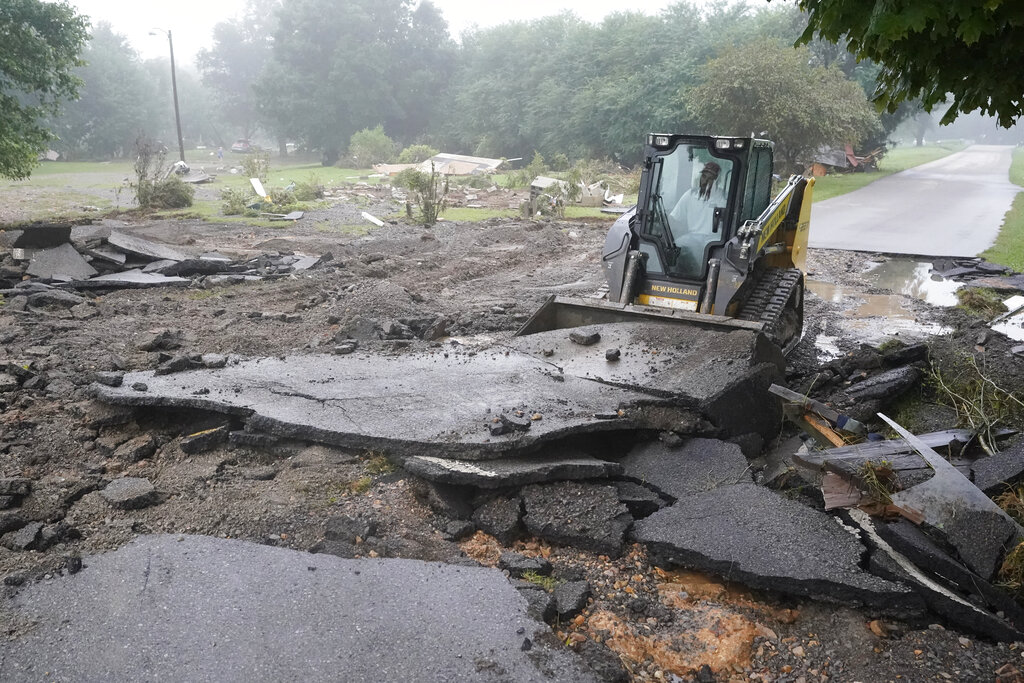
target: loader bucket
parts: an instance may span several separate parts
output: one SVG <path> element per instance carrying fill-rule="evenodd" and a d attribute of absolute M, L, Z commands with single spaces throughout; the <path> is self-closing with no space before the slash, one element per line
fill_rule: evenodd
<path fill-rule="evenodd" d="M 522 326 L 514 336 L 523 336 L 558 329 L 569 329 L 588 325 L 621 322 L 638 322 L 642 321 L 678 323 L 710 329 L 743 329 L 762 332 L 763 323 L 742 320 L 722 316 L 656 307 L 614 303 L 601 299 L 592 299 L 551 296 Z"/>

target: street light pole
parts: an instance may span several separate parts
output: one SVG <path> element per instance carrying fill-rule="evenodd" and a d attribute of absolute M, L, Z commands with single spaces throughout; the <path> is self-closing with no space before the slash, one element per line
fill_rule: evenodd
<path fill-rule="evenodd" d="M 180 161 L 185 162 L 185 157 L 181 127 L 176 81 L 176 73 L 173 46 L 172 34 L 171 30 L 154 29 L 149 33 L 154 36 L 156 31 L 166 32 L 168 38 L 170 53 L 170 58 L 172 82 L 172 88 L 176 127 Z"/>

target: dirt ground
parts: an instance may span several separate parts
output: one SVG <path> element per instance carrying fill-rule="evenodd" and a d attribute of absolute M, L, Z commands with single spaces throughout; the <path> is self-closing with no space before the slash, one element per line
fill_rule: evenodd
<path fill-rule="evenodd" d="M 34 489 L 19 513 L 52 526 L 56 540 L 46 551 L 0 550 L 0 576 L 9 592 L 25 581 L 50 579 L 77 568 L 77 558 L 115 548 L 142 533 L 198 533 L 308 550 L 323 549 L 327 519 L 347 514 L 375 520 L 377 531 L 353 547 L 356 555 L 494 564 L 502 547 L 482 532 L 460 542 L 450 540 L 419 482 L 376 455 L 307 443 L 283 443 L 270 448 L 224 446 L 200 455 L 186 455 L 180 447 L 182 437 L 225 422 L 222 416 L 161 409 L 125 414 L 91 402 L 88 387 L 97 371 L 153 369 L 160 352 L 140 350 L 139 344 L 161 330 L 181 331 L 182 351 L 251 357 L 332 351 L 336 339 L 356 338 L 361 348 L 392 355 L 451 341 L 382 341 L 376 331 L 394 319 L 416 328 L 442 321 L 453 341 L 465 343 L 508 336 L 551 294 L 588 295 L 601 287 L 600 250 L 610 221 L 494 220 L 477 223 L 441 223 L 430 229 L 406 223 L 390 224 L 360 236 L 333 232 L 332 226 L 353 224 L 362 209 L 386 216 L 398 210 L 383 197 L 363 205 L 339 204 L 273 230 L 212 223 L 118 218 L 108 225 L 197 254 L 215 251 L 231 256 L 292 252 L 333 256 L 323 267 L 278 279 L 228 286 L 125 290 L 93 295 L 98 316 L 82 320 L 65 311 L 0 311 L 0 358 L 32 360 L 42 382 L 0 395 L 0 477 L 29 477 Z M 997 670 L 1024 669 L 1024 646 L 982 642 L 931 621 L 870 623 L 881 615 L 843 606 L 755 594 L 708 577 L 653 567 L 639 545 L 618 560 L 526 539 L 514 547 L 527 555 L 547 555 L 562 578 L 586 578 L 594 588 L 594 601 L 579 618 L 556 626 L 557 635 L 612 680 L 762 680 L 769 681 L 996 680 Z M 792 372 L 806 375 L 824 360 L 816 340 L 821 320 L 842 317 L 845 305 L 807 297 L 807 336 L 790 360 Z M 108 481 L 124 475 L 147 478 L 155 484 L 162 502 L 137 510 L 115 510 L 97 493 Z M 809 267 L 821 281 L 871 287 L 859 279 L 868 258 L 858 254 L 812 252 Z M 944 317 L 954 315 L 908 299 L 910 315 Z M 1 614 L 0 628 L 12 639 L 29 627 Z M 854 349 L 862 340 L 839 334 L 839 352 Z"/>

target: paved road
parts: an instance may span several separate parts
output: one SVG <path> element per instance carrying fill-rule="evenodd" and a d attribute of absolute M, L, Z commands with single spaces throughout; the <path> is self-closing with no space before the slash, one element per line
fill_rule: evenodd
<path fill-rule="evenodd" d="M 1003 219 L 1020 187 L 1009 182 L 1008 176 L 1012 147 L 974 145 L 961 152 L 879 180 L 859 190 L 815 204 L 812 210 L 810 247 L 935 256 L 976 256 L 994 242 Z"/>
<path fill-rule="evenodd" d="M 350 560 L 209 537 L 143 536 L 117 551 L 87 558 L 81 573 L 22 588 L 8 606 L 17 622 L 33 625 L 25 634 L 0 645 L 0 680 L 9 681 L 339 681 L 358 683 L 378 681 L 556 683 L 594 682 L 571 651 L 547 646 L 549 627 L 526 615 L 526 601 L 498 570 L 405 560 Z"/>

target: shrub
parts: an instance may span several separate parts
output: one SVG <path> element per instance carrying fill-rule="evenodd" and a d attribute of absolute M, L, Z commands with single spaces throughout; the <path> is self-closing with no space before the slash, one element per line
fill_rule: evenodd
<path fill-rule="evenodd" d="M 557 172 L 566 171 L 571 167 L 567 156 L 563 153 L 558 153 L 553 158 L 551 164 L 551 169 Z"/>
<path fill-rule="evenodd" d="M 407 164 L 420 163 L 429 159 L 438 154 L 440 151 L 428 145 L 419 144 L 410 146 L 402 150 L 398 158 L 398 163 L 403 164 Z"/>
<path fill-rule="evenodd" d="M 298 201 L 312 201 L 325 198 L 325 187 L 320 181 L 319 177 L 315 175 L 311 175 L 306 181 L 297 182 L 293 182 L 294 188 L 294 198 Z"/>
<path fill-rule="evenodd" d="M 378 125 L 375 129 L 364 129 L 353 134 L 349 144 L 349 155 L 355 160 L 357 167 L 368 168 L 377 163 L 388 163 L 393 160 L 395 152 L 395 143 L 386 135 L 382 126 Z"/>
<path fill-rule="evenodd" d="M 194 188 L 177 177 L 173 176 L 157 181 L 153 184 L 150 207 L 168 209 L 189 207 L 193 204 Z"/>
<path fill-rule="evenodd" d="M 244 158 L 242 164 L 243 173 L 248 178 L 258 178 L 264 183 L 268 182 L 270 165 L 268 152 L 261 150 L 255 150 Z"/>
<path fill-rule="evenodd" d="M 418 208 L 418 219 L 423 225 L 428 226 L 434 225 L 440 215 L 447 207 L 447 196 L 449 189 L 449 183 L 447 177 L 439 173 L 431 163 L 431 172 L 427 173 L 412 169 L 407 169 L 397 174 L 393 182 L 396 186 L 407 188 L 410 192 L 412 201 Z M 411 206 L 407 203 L 407 210 Z"/>
<path fill-rule="evenodd" d="M 223 188 L 220 194 L 221 200 L 223 201 L 222 210 L 225 215 L 240 215 L 244 213 L 249 202 L 249 193 L 241 189 Z"/>

